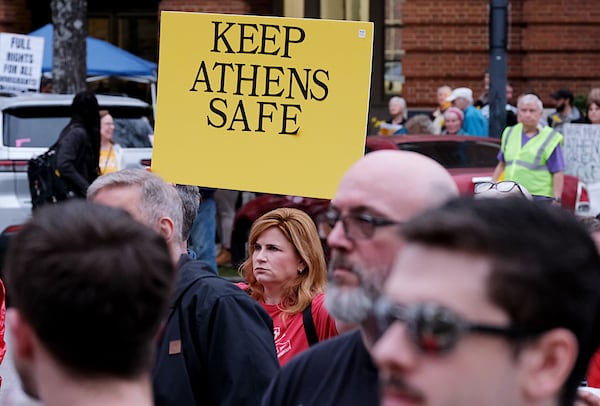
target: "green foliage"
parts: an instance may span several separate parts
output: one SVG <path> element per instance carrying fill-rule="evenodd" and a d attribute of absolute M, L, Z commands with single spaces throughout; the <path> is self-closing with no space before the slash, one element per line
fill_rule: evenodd
<path fill-rule="evenodd" d="M 574 103 L 573 101 L 574 106 L 576 106 L 582 114 L 582 115 L 586 116 L 587 110 L 587 96 L 583 94 L 579 94 L 574 97 Z"/>
<path fill-rule="evenodd" d="M 218 271 L 219 275 L 227 279 L 236 280 L 234 281 L 242 280 L 241 276 L 239 275 L 238 270 L 234 268 L 228 267 L 218 266 Z"/>

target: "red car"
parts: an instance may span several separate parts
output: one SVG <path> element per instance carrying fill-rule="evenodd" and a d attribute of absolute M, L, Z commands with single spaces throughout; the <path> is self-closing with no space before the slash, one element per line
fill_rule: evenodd
<path fill-rule="evenodd" d="M 424 135 L 399 135 L 397 136 L 368 136 L 366 140 L 365 153 L 385 149 L 397 149 L 417 152 L 434 159 L 447 169 L 453 177 L 462 195 L 473 195 L 475 183 L 491 179 L 493 171 L 497 164 L 497 156 L 500 146 L 500 139 L 466 136 Z M 303 210 L 309 214 L 313 220 L 327 209 L 330 200 L 265 194 L 260 196 L 244 205 L 237 211 L 232 234 L 231 248 L 233 262 L 237 265 L 247 257 L 247 239 L 252 223 L 263 214 L 278 207 L 291 207 Z M 590 207 L 590 200 L 584 184 L 575 177 L 566 174 L 562 200 L 562 205 L 578 214 L 588 214 Z"/>
<path fill-rule="evenodd" d="M 497 156 L 501 143 L 500 139 L 467 136 L 405 135 L 401 136 L 383 137 L 377 136 L 373 138 L 388 138 L 397 145 L 398 149 L 418 152 L 435 160 L 444 166 L 453 177 L 462 195 L 473 195 L 475 183 L 491 179 L 492 174 L 497 164 Z M 563 193 L 561 198 L 562 206 L 571 210 L 576 214 L 587 215 L 590 209 L 590 200 L 584 183 L 574 176 L 565 175 Z"/>

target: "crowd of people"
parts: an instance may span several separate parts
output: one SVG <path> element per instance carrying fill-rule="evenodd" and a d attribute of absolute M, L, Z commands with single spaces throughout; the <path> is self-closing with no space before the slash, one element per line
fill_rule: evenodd
<path fill-rule="evenodd" d="M 600 248 L 597 244 L 600 219 L 578 218 L 559 207 L 564 169 L 560 130 L 540 123 L 543 103 L 535 94 L 522 95 L 517 104 L 517 123 L 504 131 L 498 165 L 491 181 L 475 185 L 475 198 L 460 197 L 450 172 L 433 160 L 415 152 L 385 150 L 369 153 L 345 171 L 327 211 L 314 221 L 304 211 L 288 208 L 275 209 L 257 219 L 250 230 L 247 260 L 239 267 L 243 282 L 233 283 L 216 274 L 214 244 L 211 259 L 200 255 L 189 245 L 202 212 L 202 188 L 170 184 L 147 170 L 115 167 L 110 148 L 114 123 L 109 111 L 100 113 L 90 93 L 74 99 L 96 114 L 77 110 L 58 142 L 71 142 L 65 159 L 81 176 L 70 183 L 77 198 L 38 209 L 10 245 L 4 269 L 12 304 L 5 317 L 13 338 L 13 358 L 25 392 L 48 405 L 306 405 L 447 404 L 530 405 L 547 404 L 599 406 L 600 398 L 581 389 L 582 382 L 596 383 L 600 374 L 600 330 Z M 451 134 L 464 134 L 464 122 L 476 112 L 470 88 L 439 89 L 441 122 Z M 405 121 L 406 103 L 395 99 L 396 125 L 428 127 L 423 120 Z M 586 118 L 592 123 L 600 118 L 599 98 L 591 98 Z M 4 307 L 0 308 L 0 358 L 3 354 Z"/>
<path fill-rule="evenodd" d="M 550 95 L 555 102 L 556 111 L 545 118 L 543 104 L 538 95 L 531 93 L 522 94 L 518 99 L 516 107 L 510 104 L 513 92 L 512 86 L 508 83 L 506 89 L 507 104 L 505 109 L 507 125 L 502 134 L 501 150 L 498 154 L 498 164 L 491 177 L 494 182 L 505 180 L 514 181 L 525 187 L 535 200 L 561 205 L 566 164 L 563 152 L 563 127 L 565 123 L 600 124 L 600 88 L 593 88 L 587 97 L 587 110 L 583 116 L 573 104 L 575 98 L 569 89 L 560 89 Z M 475 107 L 472 89 L 461 87 L 452 89 L 448 86 L 442 86 L 437 89 L 438 107 L 434 110 L 431 117 L 420 114 L 406 120 L 399 121 L 396 117 L 407 117 L 407 102 L 398 96 L 391 98 L 389 107 L 392 118 L 387 122 L 396 124 L 394 134 L 430 134 L 488 136 L 488 126 L 489 111 L 488 98 L 485 92 L 476 100 L 479 108 Z M 389 125 L 380 134 L 389 135 Z"/>
<path fill-rule="evenodd" d="M 453 89 L 446 84 L 438 88 L 436 94 L 436 106 L 430 115 L 419 114 L 409 118 L 407 101 L 403 97 L 397 96 L 391 97 L 388 104 L 389 118 L 384 122 L 377 124 L 379 135 L 427 134 L 467 135 L 487 137 L 490 114 L 490 107 L 486 89 L 475 101 L 472 88 L 460 87 Z M 574 104 L 574 94 L 568 89 L 563 87 L 550 95 L 554 103 L 555 110 L 546 117 L 542 115 L 539 122 L 540 127 L 547 125 L 562 133 L 564 123 L 600 124 L 600 88 L 592 88 L 587 97 L 587 110 L 582 114 Z M 506 126 L 511 127 L 518 123 L 517 115 L 518 107 L 512 104 L 514 89 L 509 81 L 506 85 Z M 416 117 L 419 125 L 411 127 L 411 121 Z M 531 94 L 535 93 L 529 92 L 522 95 Z"/>

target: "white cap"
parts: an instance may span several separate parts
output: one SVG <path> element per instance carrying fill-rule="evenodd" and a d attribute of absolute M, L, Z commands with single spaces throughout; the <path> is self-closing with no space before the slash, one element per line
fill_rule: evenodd
<path fill-rule="evenodd" d="M 464 87 L 460 87 L 453 90 L 451 94 L 447 99 L 446 97 L 446 101 L 451 102 L 457 99 L 458 98 L 464 98 L 468 100 L 468 101 L 472 103 L 473 101 L 472 90 L 469 88 Z"/>

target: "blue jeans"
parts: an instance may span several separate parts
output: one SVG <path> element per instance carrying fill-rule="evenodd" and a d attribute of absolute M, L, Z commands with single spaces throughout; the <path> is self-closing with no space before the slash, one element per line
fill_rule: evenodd
<path fill-rule="evenodd" d="M 214 199 L 211 197 L 202 200 L 197 213 L 197 216 L 193 224 L 188 243 L 188 250 L 195 259 L 205 262 L 217 273 L 215 236 L 216 234 L 216 204 Z"/>

